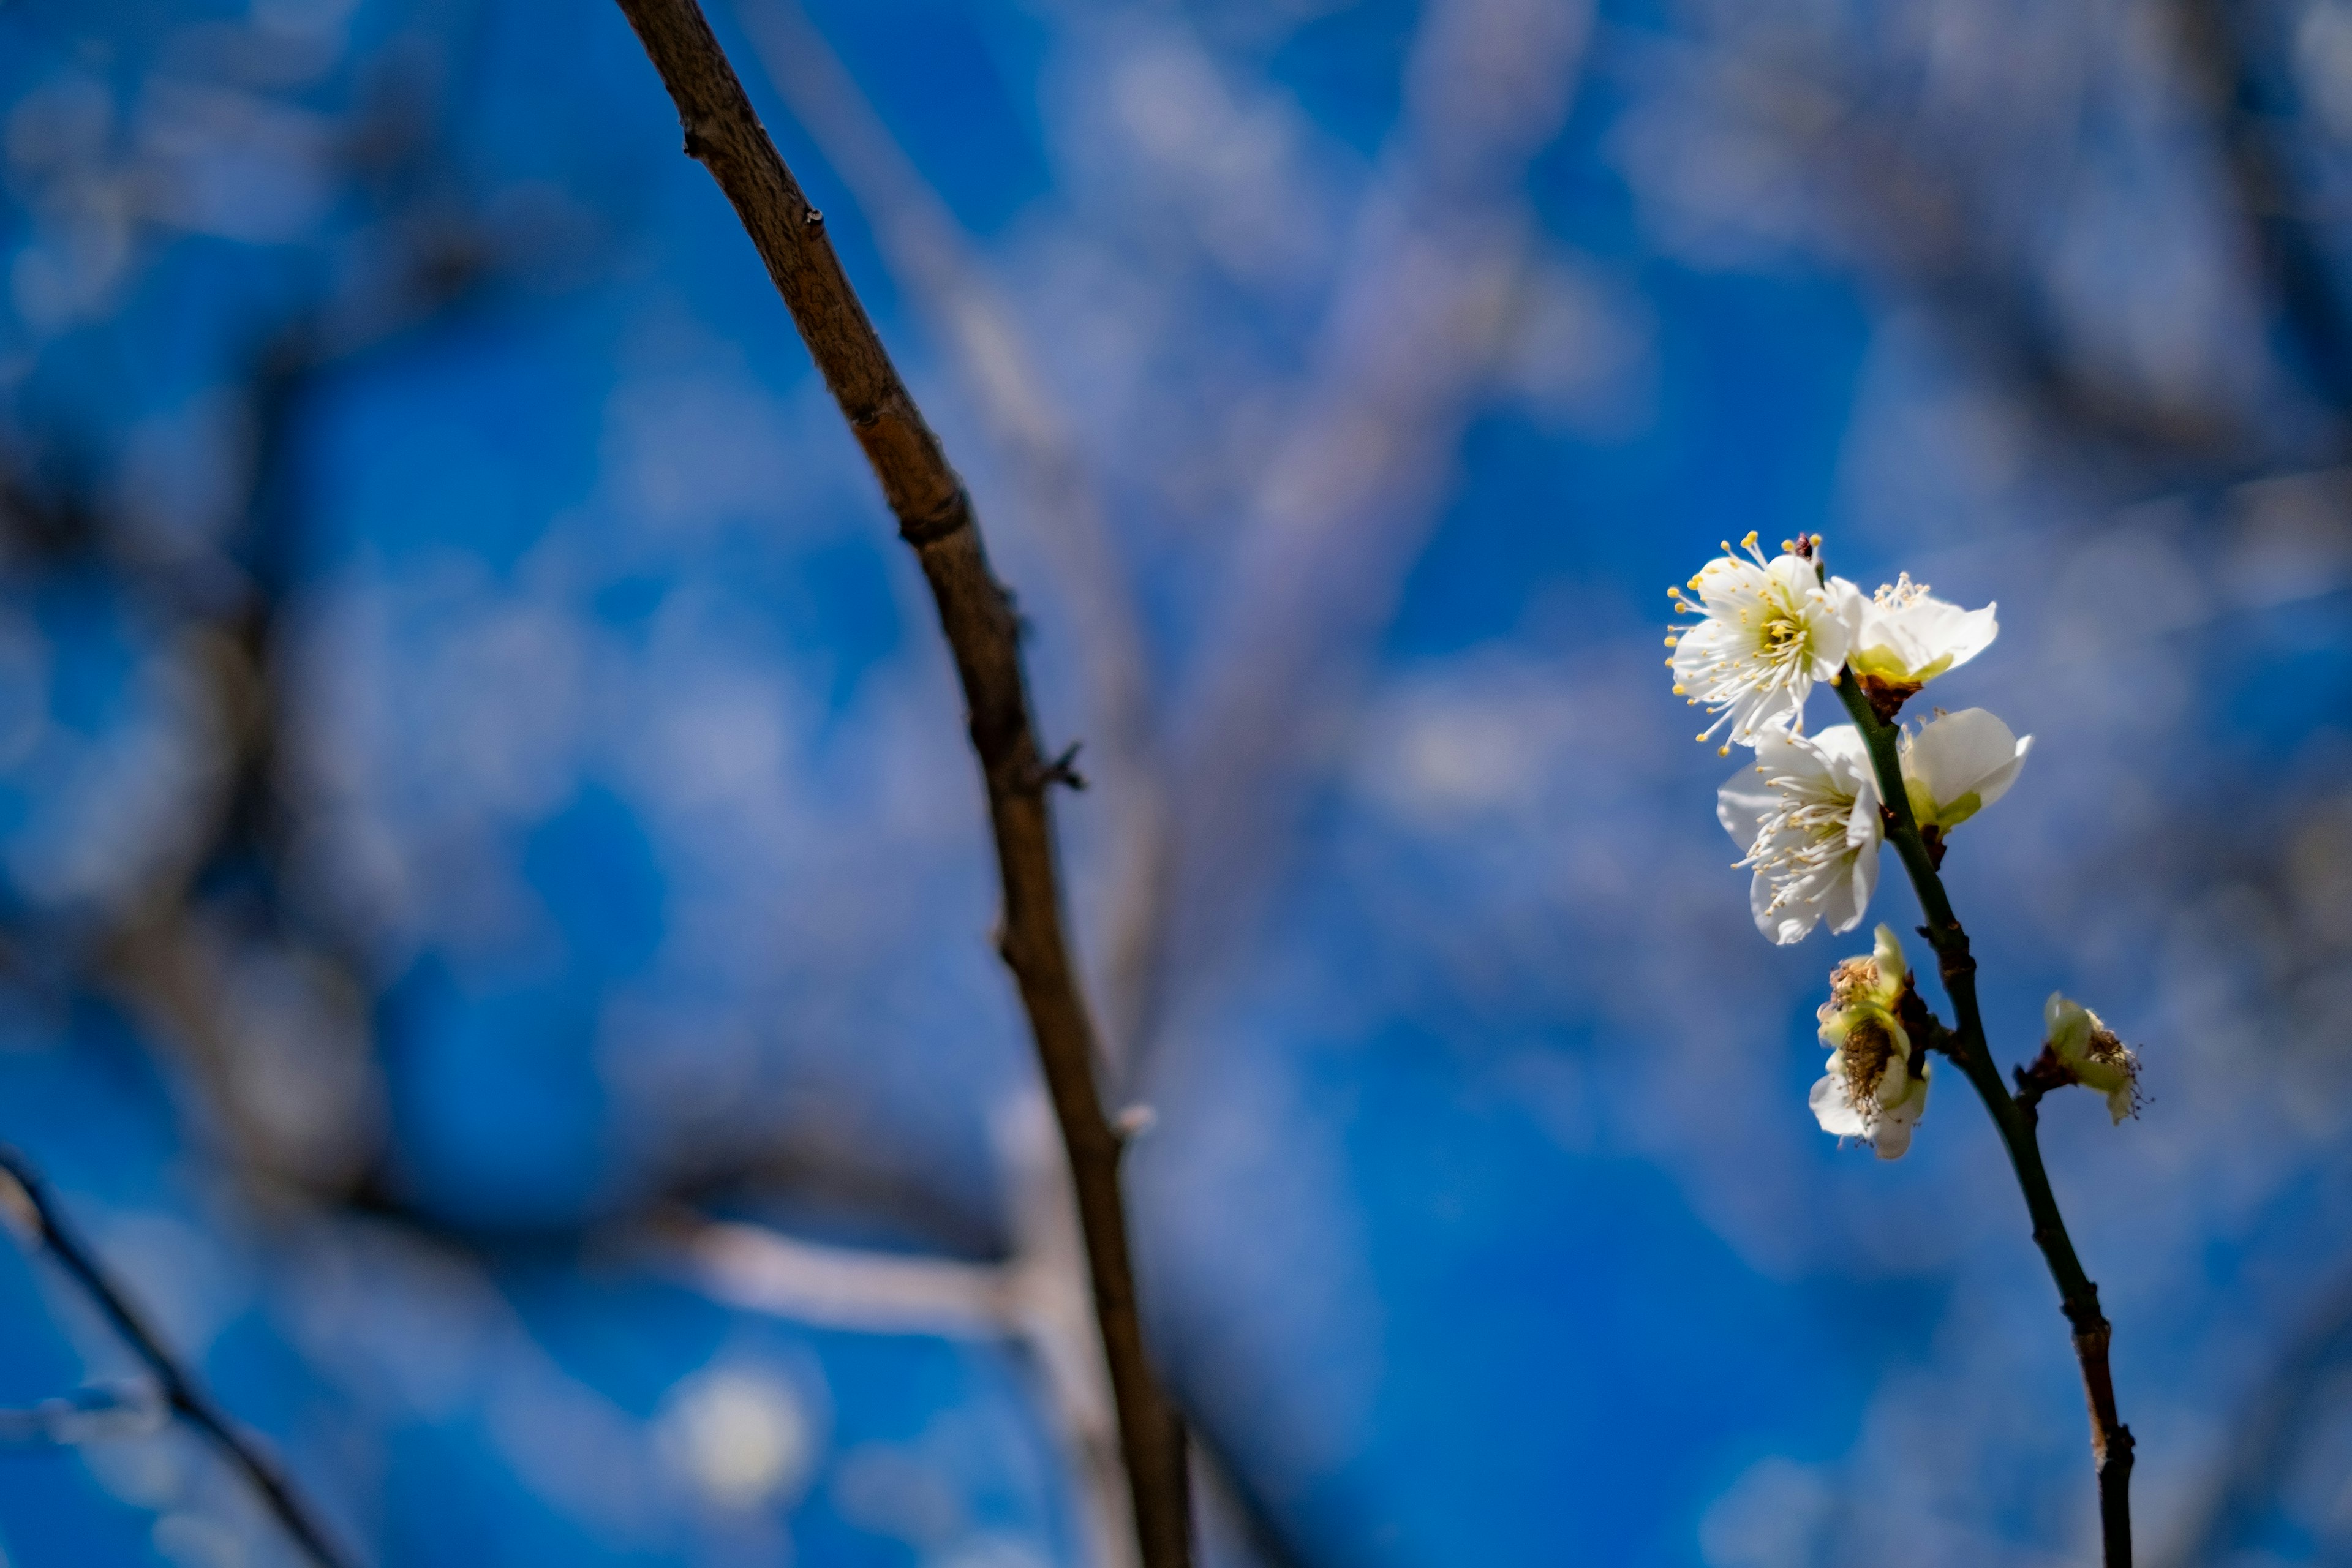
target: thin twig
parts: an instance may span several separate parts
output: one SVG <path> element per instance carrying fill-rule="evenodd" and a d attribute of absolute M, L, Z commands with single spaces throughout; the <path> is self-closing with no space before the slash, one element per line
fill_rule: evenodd
<path fill-rule="evenodd" d="M 687 153 L 703 163 L 734 206 L 867 458 L 929 584 L 960 675 L 988 799 L 1004 901 L 998 946 L 1021 994 L 1072 1170 L 1129 1480 L 1139 1545 L 1146 1568 L 1181 1568 L 1191 1561 L 1183 1433 L 1145 1353 L 1119 1182 L 1120 1141 L 1105 1114 L 1097 1084 L 1095 1032 L 1067 947 L 1043 753 L 1034 736 L 1012 605 L 990 570 L 971 500 L 898 375 L 827 240 L 822 224 L 754 114 L 740 81 L 694 0 L 618 0 L 680 111 Z"/>
<path fill-rule="evenodd" d="M 0 1187 L 0 1205 L 15 1210 L 150 1368 L 170 1408 L 209 1435 L 246 1476 L 287 1531 L 320 1568 L 342 1568 L 352 1561 L 331 1544 L 323 1527 L 274 1460 L 218 1406 L 192 1373 L 168 1350 L 71 1225 L 29 1159 L 12 1148 L 0 1144 L 0 1170 L 14 1184 L 14 1191 Z"/>
<path fill-rule="evenodd" d="M 2005 1144 L 2032 1221 L 2032 1234 L 2059 1290 L 2083 1375 L 2089 1411 L 2105 1568 L 2130 1568 L 2132 1559 L 2128 1489 L 2135 1441 L 2117 1414 L 2109 1363 L 2111 1328 L 2099 1305 L 2096 1289 L 2075 1253 L 2052 1189 L 2038 1145 L 2036 1096 L 2012 1098 L 1991 1058 L 1980 1016 L 1969 938 L 1953 910 L 1936 866 L 1917 827 L 1902 779 L 1895 726 L 1879 719 L 1850 670 L 1840 673 L 1837 692 L 1869 749 L 1889 838 L 1898 851 L 1927 920 L 1919 930 L 1937 953 L 1941 979 L 1954 1006 L 1956 1026 L 1940 1043 L 1975 1086 Z"/>

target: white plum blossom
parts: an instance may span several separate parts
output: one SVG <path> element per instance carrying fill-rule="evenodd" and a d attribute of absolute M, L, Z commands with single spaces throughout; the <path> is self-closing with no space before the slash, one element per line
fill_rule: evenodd
<path fill-rule="evenodd" d="M 1846 660 L 1885 717 L 1928 681 L 1973 658 L 1993 641 L 1999 629 L 1994 604 L 1972 612 L 1933 596 L 1926 584 L 1916 584 L 1904 573 L 1894 584 L 1882 585 L 1872 598 L 1860 602 L 1858 624 Z"/>
<path fill-rule="evenodd" d="M 1898 1159 L 1909 1147 L 1914 1127 L 1924 1113 L 1931 1068 L 1924 1052 L 1916 1049 L 1900 1018 L 1899 1005 L 1911 982 L 1899 942 L 1888 925 L 1876 927 L 1874 954 L 1842 961 L 1832 973 L 1832 999 L 1819 1010 L 1820 1039 L 1832 1049 L 1823 1078 L 1813 1086 L 1808 1103 L 1825 1132 L 1869 1142 L 1880 1160 Z"/>
<path fill-rule="evenodd" d="M 1862 612 L 1860 591 L 1840 578 L 1823 582 L 1813 560 L 1790 552 L 1766 562 L 1752 532 L 1742 542 L 1748 559 L 1727 549 L 1688 582 L 1699 598 L 1696 605 L 1672 588 L 1678 613 L 1697 611 L 1701 620 L 1679 624 L 1668 638 L 1675 692 L 1706 707 L 1716 719 L 1698 738 L 1708 741 L 1728 724 L 1728 742 L 1753 746 L 1764 733 L 1801 725 L 1801 709 L 1814 681 L 1834 680 L 1844 663 Z"/>
<path fill-rule="evenodd" d="M 2115 1123 L 2137 1113 L 2140 1101 L 2137 1081 L 2139 1059 L 2103 1021 L 2098 1015 L 2054 991 L 2045 1004 L 2045 1045 L 2050 1053 L 2077 1082 L 2105 1096 Z"/>
<path fill-rule="evenodd" d="M 2001 797 L 2014 783 L 2032 744 L 2032 737 L 2018 738 L 2003 721 L 1984 709 L 1971 709 L 1953 713 L 1940 713 L 1918 731 L 1903 734 L 1899 749 L 1906 795 L 1921 832 L 1938 837 Z"/>
<path fill-rule="evenodd" d="M 1757 738 L 1754 761 L 1718 789 L 1718 820 L 1745 852 L 1738 867 L 1752 869 L 1750 907 L 1759 931 L 1778 945 L 1795 943 L 1825 918 L 1834 932 L 1851 930 L 1860 922 L 1874 887 L 1883 832 L 1877 793 L 1865 745 L 1853 725 L 1840 725 L 1811 737 L 1771 730 Z"/>

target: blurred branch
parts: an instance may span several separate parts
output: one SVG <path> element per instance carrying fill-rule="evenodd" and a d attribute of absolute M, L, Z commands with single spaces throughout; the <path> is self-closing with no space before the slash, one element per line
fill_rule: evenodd
<path fill-rule="evenodd" d="M 2339 444 L 2352 443 L 2352 322 L 2317 225 L 2303 207 L 2276 121 L 2260 108 L 2260 88 L 2238 19 L 2224 0 L 2172 0 L 2179 67 L 2213 138 L 2244 236 L 2244 249 L 2296 345 L 2303 372 L 2336 416 Z"/>
<path fill-rule="evenodd" d="M 2180 1534 L 2181 1545 L 2169 1558 L 2174 1568 L 2203 1568 L 2230 1561 L 2234 1549 L 2252 1544 L 2260 1524 L 2277 1510 L 2280 1490 L 2297 1474 L 2296 1454 L 2321 1428 L 2326 1397 L 2341 1384 L 2328 1375 L 2352 1362 L 2352 1277 L 2341 1278 L 2327 1293 L 2305 1329 L 2282 1352 L 2235 1426 L 2238 1434 L 2208 1500 Z"/>
<path fill-rule="evenodd" d="M 1150 1000 L 1142 994 L 1153 971 L 1147 952 L 1163 891 L 1166 800 L 1153 754 L 1150 685 L 1139 610 L 1108 532 L 1106 502 L 1067 419 L 1036 365 L 1014 310 L 992 282 L 966 232 L 910 159 L 797 0 L 740 0 L 735 10 L 772 84 L 846 186 L 878 241 L 884 259 L 947 345 L 990 437 L 1007 458 L 1072 611 L 1094 733 L 1085 758 L 1115 818 L 1106 974 L 1108 1049 L 1113 1068 L 1129 1064 Z"/>
<path fill-rule="evenodd" d="M 1170 970 L 1196 965 L 1241 939 L 1245 889 L 1263 885 L 1316 747 L 1328 742 L 1333 700 L 1345 697 L 1438 519 L 1454 456 L 1496 354 L 1504 347 L 1535 238 L 1522 186 L 1528 163 L 1560 131 L 1578 84 L 1591 19 L 1589 7 L 1549 0 L 1434 0 L 1425 8 L 1407 62 L 1405 114 L 1381 153 L 1314 351 L 1310 382 L 1285 401 L 1299 410 L 1256 488 L 1250 523 L 1207 636 L 1205 665 L 1178 728 L 1170 865 L 1181 870 L 1152 952 Z"/>
<path fill-rule="evenodd" d="M 868 460 L 930 586 L 961 677 L 987 793 L 1004 900 L 998 946 L 1020 990 L 1072 1170 L 1129 1481 L 1138 1536 L 1147 1568 L 1180 1568 L 1191 1560 L 1183 1433 L 1145 1353 L 1119 1181 L 1120 1138 L 1107 1118 L 1097 1085 L 1095 1037 L 1064 933 L 1062 899 L 1047 797 L 1048 772 L 1034 731 L 1013 612 L 988 564 L 972 504 L 879 341 L 809 204 L 762 128 L 695 0 L 619 0 L 678 108 L 688 153 L 704 163 L 736 209 Z"/>
<path fill-rule="evenodd" d="M 992 1116 L 992 1134 L 1011 1188 L 1012 1247 L 1004 1260 L 994 1262 L 893 1255 L 811 1242 L 757 1224 L 706 1222 L 684 1213 L 657 1226 L 654 1237 L 710 1296 L 738 1307 L 858 1332 L 924 1332 L 952 1338 L 1010 1340 L 1026 1348 L 1040 1373 L 1045 1396 L 1077 1471 L 1089 1484 L 1080 1492 L 1094 1564 L 1107 1568 L 1135 1562 L 1135 1542 L 1121 1524 L 1127 1511 L 1117 1420 L 1087 1300 L 1084 1251 L 1067 1165 L 1055 1143 L 1052 1115 L 1041 1098 L 1028 1094 Z"/>
<path fill-rule="evenodd" d="M 2089 1411 L 2105 1568 L 2131 1568 L 2133 1559 L 2128 1490 L 2136 1445 L 2116 1407 L 2109 1360 L 2112 1329 L 2098 1303 L 2098 1292 L 2074 1251 L 2038 1147 L 2038 1098 L 2023 1073 L 2014 1100 L 1991 1057 L 1979 1012 L 1969 940 L 1950 904 L 1933 854 L 1915 822 L 1897 753 L 1897 729 L 1876 713 L 1850 668 L 1837 679 L 1837 692 L 1869 751 L 1887 834 L 1908 874 L 1927 922 L 1919 929 L 1937 955 L 1939 976 L 1954 1007 L 1956 1028 L 1948 1032 L 1930 1026 L 1929 1037 L 1963 1070 L 1981 1098 L 2010 1157 L 2032 1223 L 2032 1237 L 2058 1289 L 2084 1380 Z"/>
<path fill-rule="evenodd" d="M 0 1409 L 0 1447 L 56 1447 L 143 1436 L 154 1431 L 168 1418 L 169 1407 L 161 1389 L 149 1382 L 128 1382 L 84 1388 L 69 1395 L 46 1400 L 27 1408 Z"/>
<path fill-rule="evenodd" d="M 1822 51 L 1790 60 L 1785 51 L 1709 49 L 1701 98 L 1712 95 L 1742 106 L 1760 132 L 1779 140 L 1792 162 L 1825 182 L 1851 227 L 1843 244 L 1865 266 L 1923 297 L 1954 349 L 2018 392 L 2042 426 L 2138 459 L 2241 468 L 2262 452 L 2269 434 L 2238 410 L 2137 384 L 2070 353 L 2028 258 L 2002 251 L 2002 229 L 1972 196 L 1967 178 L 1930 155 L 1952 139 L 1921 134 L 1917 121 L 1867 89 L 1846 64 Z"/>
<path fill-rule="evenodd" d="M 170 1408 L 212 1436 L 246 1477 L 292 1538 L 320 1568 L 340 1568 L 350 1561 L 331 1544 L 322 1527 L 278 1465 L 218 1407 L 194 1377 L 165 1346 L 69 1224 L 31 1163 L 16 1150 L 0 1145 L 0 1209 L 42 1243 L 102 1311 L 116 1331 L 151 1369 Z"/>

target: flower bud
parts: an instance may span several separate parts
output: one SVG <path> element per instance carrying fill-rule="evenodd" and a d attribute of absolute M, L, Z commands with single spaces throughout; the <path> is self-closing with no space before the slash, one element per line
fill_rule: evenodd
<path fill-rule="evenodd" d="M 2138 1058 L 2095 1013 L 2054 991 L 2045 1004 L 2045 1046 L 2051 1056 L 2078 1083 L 2104 1095 L 2115 1123 L 2137 1113 L 2141 1100 L 2137 1085 Z"/>

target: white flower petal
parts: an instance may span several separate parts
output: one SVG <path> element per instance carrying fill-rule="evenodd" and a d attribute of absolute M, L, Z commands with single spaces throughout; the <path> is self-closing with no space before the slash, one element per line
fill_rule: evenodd
<path fill-rule="evenodd" d="M 2003 721 L 1985 709 L 1971 709 L 1938 716 L 1921 729 L 1903 736 L 1901 758 L 1906 793 L 1919 825 L 1949 830 L 2005 795 L 2017 777 L 2032 739 L 2019 740 Z"/>
<path fill-rule="evenodd" d="M 1998 632 L 1997 605 L 1969 611 L 1933 596 L 1924 584 L 1913 584 L 1906 574 L 1863 603 L 1849 659 L 1857 672 L 1880 684 L 1914 689 L 1972 659 L 1993 641 Z"/>
<path fill-rule="evenodd" d="M 1719 823 L 1745 853 L 1753 848 L 1763 821 L 1778 808 L 1781 797 L 1769 786 L 1764 767 L 1751 764 L 1717 789 L 1717 815 Z"/>
<path fill-rule="evenodd" d="M 1860 1138 L 1867 1135 L 1867 1126 L 1848 1098 L 1843 1079 L 1840 1074 L 1832 1073 L 1817 1080 L 1809 1096 L 1809 1105 L 1823 1131 L 1842 1138 Z"/>

